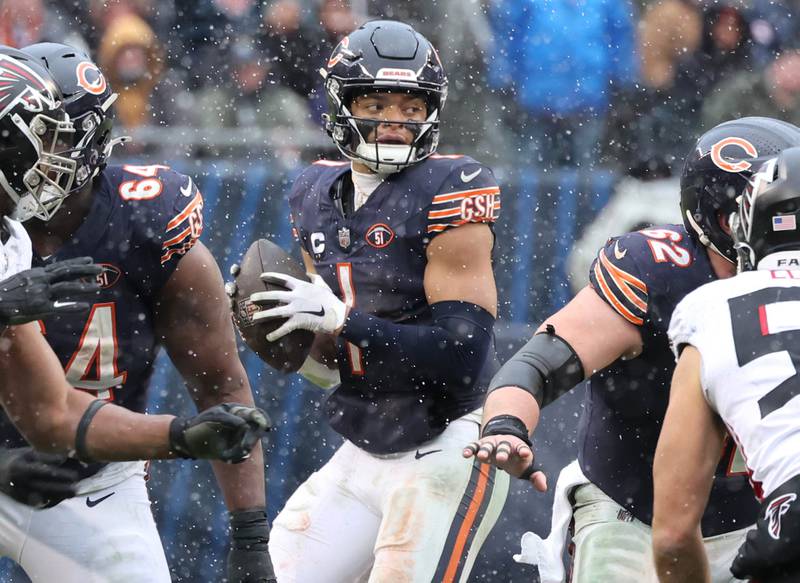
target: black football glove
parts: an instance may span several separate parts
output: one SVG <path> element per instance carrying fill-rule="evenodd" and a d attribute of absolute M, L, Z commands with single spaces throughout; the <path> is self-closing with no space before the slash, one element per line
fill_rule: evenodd
<path fill-rule="evenodd" d="M 38 267 L 23 271 L 0 282 L 0 325 L 17 325 L 40 319 L 47 316 L 67 313 L 82 312 L 89 309 L 89 304 L 68 299 L 77 294 L 87 294 L 96 292 L 101 288 L 95 277 L 103 272 L 103 267 L 92 263 L 91 257 L 80 257 L 50 264 L 45 267 Z M 91 281 L 75 281 L 88 277 Z"/>
<path fill-rule="evenodd" d="M 228 555 L 227 570 L 228 575 L 227 579 L 228 583 L 276 583 L 276 578 L 268 550 L 268 545 L 270 529 L 265 510 L 261 509 L 236 511 L 230 513 L 231 537 L 231 548 Z"/>
<path fill-rule="evenodd" d="M 77 470 L 61 467 L 65 460 L 64 456 L 38 452 L 29 446 L 10 449 L 0 449 L 0 491 L 19 502 L 39 509 L 53 507 L 65 499 L 74 497 L 79 476 Z"/>
<path fill-rule="evenodd" d="M 252 449 L 272 426 L 269 418 L 264 410 L 233 403 L 225 403 L 210 408 L 191 418 L 176 417 L 171 423 L 169 433 L 171 450 L 180 457 L 198 459 L 217 459 L 230 463 L 239 463 L 247 459 Z"/>

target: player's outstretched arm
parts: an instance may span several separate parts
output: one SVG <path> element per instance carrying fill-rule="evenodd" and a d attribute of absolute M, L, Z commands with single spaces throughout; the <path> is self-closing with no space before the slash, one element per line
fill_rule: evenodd
<path fill-rule="evenodd" d="M 530 340 L 501 368 L 492 380 L 484 407 L 482 435 L 481 440 L 465 446 L 464 456 L 477 455 L 478 459 L 495 464 L 513 475 L 527 479 L 539 490 L 547 489 L 543 473 L 534 470 L 529 438 L 538 424 L 540 407 L 550 403 L 585 378 L 623 356 L 633 356 L 641 350 L 641 336 L 638 329 L 609 307 L 590 287 L 586 287 L 566 306 L 545 321 Z"/>
<path fill-rule="evenodd" d="M 157 330 L 172 360 L 189 386 L 191 396 L 199 408 L 231 401 L 252 405 L 253 398 L 245 370 L 240 361 L 223 280 L 216 262 L 206 247 L 198 242 L 179 262 L 177 267 L 160 294 L 156 316 Z M 265 487 L 263 454 L 260 444 L 256 444 L 248 461 L 235 466 L 217 463 L 213 464 L 216 477 L 231 515 L 233 546 L 228 559 L 229 581 L 272 580 L 274 576 L 267 549 L 269 529 L 265 511 Z"/>
<path fill-rule="evenodd" d="M 693 346 L 687 346 L 682 353 L 673 376 L 669 404 L 655 454 L 653 474 L 654 480 L 653 551 L 659 579 L 662 583 L 705 583 L 710 580 L 709 568 L 701 538 L 700 523 L 710 492 L 715 471 L 723 445 L 725 432 L 721 422 L 711 409 L 703 396 L 700 380 L 701 355 Z"/>
<path fill-rule="evenodd" d="M 42 452 L 75 453 L 80 459 L 109 461 L 185 457 L 223 459 L 234 462 L 243 460 L 266 430 L 269 422 L 261 411 L 236 404 L 213 408 L 191 418 L 179 418 L 169 415 L 144 415 L 95 399 L 85 392 L 73 389 L 66 380 L 59 362 L 34 323 L 9 328 L 0 339 L 0 399 L 10 418 L 29 442 Z"/>

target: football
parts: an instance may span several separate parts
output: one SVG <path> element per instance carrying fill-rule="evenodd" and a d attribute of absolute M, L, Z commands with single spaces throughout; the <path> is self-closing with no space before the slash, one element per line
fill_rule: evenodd
<path fill-rule="evenodd" d="M 314 339 L 314 333 L 306 330 L 296 330 L 273 342 L 267 340 L 265 336 L 284 323 L 286 319 L 277 319 L 266 322 L 253 322 L 253 315 L 262 309 L 266 309 L 276 306 L 277 302 L 260 306 L 249 301 L 249 297 L 255 292 L 269 290 L 284 290 L 282 286 L 263 282 L 259 276 L 264 272 L 277 272 L 308 281 L 304 267 L 279 246 L 266 239 L 258 239 L 251 244 L 241 260 L 239 272 L 236 276 L 236 291 L 233 297 L 233 319 L 243 340 L 262 360 L 277 370 L 285 373 L 297 371 L 302 365 L 309 353 Z"/>

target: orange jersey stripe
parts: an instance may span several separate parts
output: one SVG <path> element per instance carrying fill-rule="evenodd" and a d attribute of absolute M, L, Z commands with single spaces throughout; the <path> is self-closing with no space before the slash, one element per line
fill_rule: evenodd
<path fill-rule="evenodd" d="M 178 254 L 183 254 L 189 251 L 197 242 L 199 240 L 199 236 L 196 238 L 191 238 L 185 243 L 178 247 L 174 247 L 166 251 L 161 257 L 161 263 L 162 265 L 168 261 L 173 255 Z"/>
<path fill-rule="evenodd" d="M 469 533 L 473 526 L 483 499 L 486 494 L 489 477 L 489 473 L 488 464 L 481 464 L 479 473 L 480 473 L 476 486 L 475 493 L 467 509 L 466 515 L 457 535 L 454 547 L 443 579 L 443 583 L 453 583 L 467 540 Z"/>
<path fill-rule="evenodd" d="M 456 207 L 454 208 L 435 211 L 430 211 L 428 215 L 428 219 L 444 218 L 453 216 L 457 216 L 461 214 L 461 207 Z"/>
<path fill-rule="evenodd" d="M 638 317 L 628 310 L 625 306 L 620 303 L 611 291 L 606 282 L 600 268 L 599 264 L 595 264 L 595 276 L 601 288 L 601 291 L 604 297 L 611 303 L 615 310 L 627 320 L 638 326 L 642 326 L 644 323 L 643 319 Z"/>
<path fill-rule="evenodd" d="M 193 211 L 198 205 L 203 206 L 203 198 L 199 190 L 191 202 L 176 216 L 167 223 L 166 231 L 172 230 L 181 224 Z"/>
<path fill-rule="evenodd" d="M 465 219 L 445 224 L 433 224 L 428 226 L 427 233 L 436 232 L 440 232 L 446 230 L 447 228 L 460 226 L 469 223 L 481 223 L 492 222 L 495 220 L 494 217 L 482 217 L 474 219 Z"/>
<path fill-rule="evenodd" d="M 601 250 L 601 259 L 605 258 L 605 262 L 609 267 L 609 272 L 626 282 L 629 283 L 641 291 L 647 294 L 647 286 L 641 280 L 626 272 L 610 262 L 605 255 L 604 250 Z"/>
<path fill-rule="evenodd" d="M 599 257 L 602 264 L 608 270 L 609 274 L 616 285 L 629 301 L 642 311 L 647 312 L 647 303 L 640 298 L 630 289 L 630 285 L 626 280 L 623 275 L 629 275 L 611 263 L 605 254 L 604 250 L 601 250 Z M 644 291 L 646 294 L 646 286 Z"/>
<path fill-rule="evenodd" d="M 436 195 L 433 199 L 433 204 L 438 204 L 451 201 L 458 200 L 469 197 L 486 194 L 499 194 L 501 189 L 497 186 L 493 187 L 484 187 L 476 189 L 455 192 Z"/>
<path fill-rule="evenodd" d="M 188 236 L 191 235 L 191 227 L 187 227 L 174 237 L 164 242 L 161 248 L 165 250 L 168 248 L 180 242 Z"/>

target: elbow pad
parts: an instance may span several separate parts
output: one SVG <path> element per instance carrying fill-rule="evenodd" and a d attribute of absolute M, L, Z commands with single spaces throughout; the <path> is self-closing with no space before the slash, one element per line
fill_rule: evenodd
<path fill-rule="evenodd" d="M 555 333 L 555 329 L 549 325 L 546 332 L 536 334 L 509 360 L 501 368 L 492 379 L 488 391 L 490 392 L 503 387 L 514 386 L 521 388 L 533 395 L 541 408 L 570 390 L 584 379 L 584 371 L 581 361 L 570 345 Z"/>

